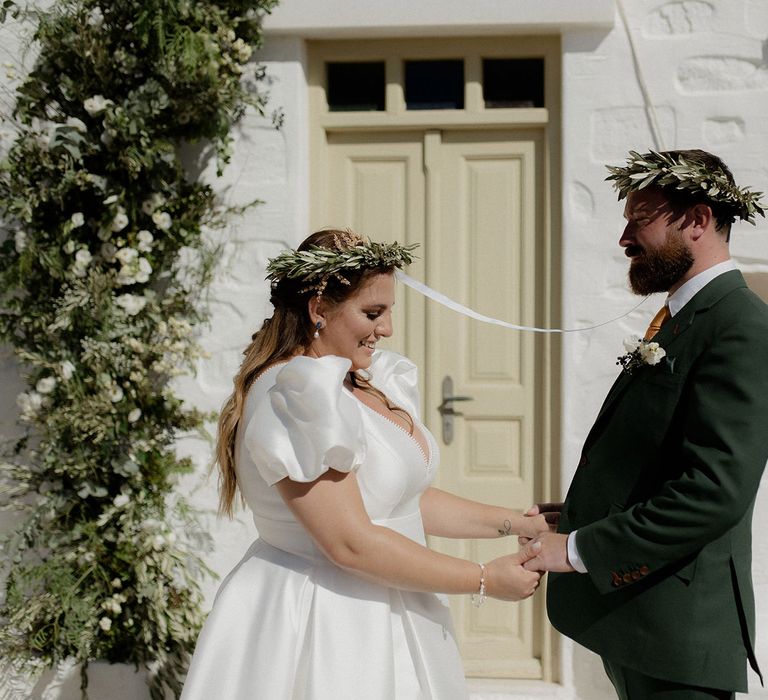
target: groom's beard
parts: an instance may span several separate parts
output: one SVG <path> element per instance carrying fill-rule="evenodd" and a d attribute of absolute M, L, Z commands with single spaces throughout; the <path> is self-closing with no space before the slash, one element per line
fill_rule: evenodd
<path fill-rule="evenodd" d="M 644 249 L 639 246 L 628 246 L 626 252 L 633 255 L 628 273 L 630 288 L 636 294 L 645 296 L 654 293 L 667 291 L 685 275 L 693 264 L 694 259 L 687 245 L 675 231 L 671 233 L 664 244 L 658 248 L 650 250 Z"/>

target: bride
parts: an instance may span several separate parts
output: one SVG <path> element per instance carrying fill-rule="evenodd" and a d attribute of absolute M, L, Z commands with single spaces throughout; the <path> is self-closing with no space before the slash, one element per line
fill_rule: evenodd
<path fill-rule="evenodd" d="M 467 698 L 467 692 L 446 598 L 442 594 L 473 594 L 477 606 L 488 596 L 514 602 L 534 594 L 541 576 L 521 567 L 536 552 L 532 547 L 482 564 L 434 552 L 425 545 L 425 534 L 457 538 L 491 538 L 514 533 L 529 538 L 549 529 L 544 515 L 530 516 L 458 497 L 430 486 L 439 464 L 438 444 L 420 420 L 416 366 L 399 354 L 376 349 L 377 340 L 391 336 L 395 270 L 411 262 L 410 247 L 370 242 L 348 231 L 322 230 L 308 237 L 297 250 L 286 251 L 268 264 L 274 314 L 253 337 L 219 420 L 220 511 L 230 515 L 238 492 L 252 512 L 259 537 L 223 583 L 197 644 L 182 696 L 183 700 L 398 700 Z"/>

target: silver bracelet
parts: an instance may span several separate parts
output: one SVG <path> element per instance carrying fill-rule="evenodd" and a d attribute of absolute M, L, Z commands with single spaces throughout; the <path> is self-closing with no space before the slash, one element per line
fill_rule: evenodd
<path fill-rule="evenodd" d="M 481 607 L 486 600 L 486 588 L 485 584 L 486 572 L 486 568 L 483 563 L 479 563 L 481 570 L 479 589 L 477 594 L 472 594 L 471 599 L 473 606 L 477 608 Z"/>

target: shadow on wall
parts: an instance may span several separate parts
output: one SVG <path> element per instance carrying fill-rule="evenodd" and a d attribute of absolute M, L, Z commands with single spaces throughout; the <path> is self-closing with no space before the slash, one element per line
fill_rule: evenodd
<path fill-rule="evenodd" d="M 750 289 L 761 298 L 764 302 L 768 303 L 768 272 L 755 272 L 753 273 L 743 273 L 746 281 Z"/>

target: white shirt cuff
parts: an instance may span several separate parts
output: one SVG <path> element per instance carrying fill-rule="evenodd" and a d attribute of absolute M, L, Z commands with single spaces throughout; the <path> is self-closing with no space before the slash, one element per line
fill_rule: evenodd
<path fill-rule="evenodd" d="M 578 573 L 587 573 L 587 569 L 579 555 L 576 543 L 576 536 L 577 529 L 568 534 L 567 543 L 567 556 L 570 564 Z"/>

